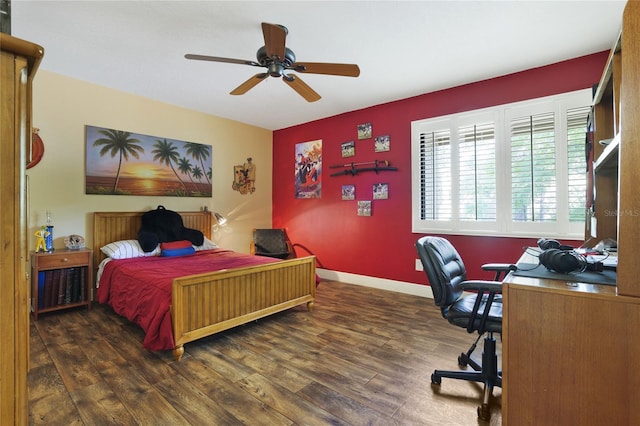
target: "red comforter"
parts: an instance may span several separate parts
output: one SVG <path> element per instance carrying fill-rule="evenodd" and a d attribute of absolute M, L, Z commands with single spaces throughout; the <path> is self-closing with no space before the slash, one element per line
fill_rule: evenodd
<path fill-rule="evenodd" d="M 185 276 L 278 261 L 278 259 L 249 255 L 221 249 L 196 252 L 193 256 L 177 257 L 149 257 L 108 261 L 104 267 L 97 291 L 97 298 L 100 303 L 107 303 L 113 307 L 114 311 L 141 326 L 146 333 L 143 346 L 152 351 L 174 349 L 170 307 L 172 299 L 172 280 L 177 277 Z"/>

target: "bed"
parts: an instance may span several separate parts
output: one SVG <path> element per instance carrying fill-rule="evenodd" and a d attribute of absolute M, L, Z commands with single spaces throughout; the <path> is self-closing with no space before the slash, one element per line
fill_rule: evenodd
<path fill-rule="evenodd" d="M 162 326 L 172 334 L 159 343 L 148 343 L 145 336 L 145 346 L 154 350 L 171 349 L 176 362 L 180 360 L 184 352 L 184 344 L 305 303 L 309 311 L 313 309 L 316 287 L 315 256 L 311 256 L 286 260 L 270 259 L 230 252 L 222 249 L 212 251 L 235 259 L 243 257 L 240 265 L 253 258 L 258 264 L 178 276 L 170 278 L 165 290 L 167 301 L 158 303 L 166 306 L 167 312 L 158 312 L 165 316 Z M 117 241 L 136 239 L 144 212 L 94 212 L 93 246 L 94 266 L 98 266 L 107 257 L 101 252 L 101 247 Z M 210 212 L 179 212 L 186 227 L 201 230 L 207 239 L 211 237 L 212 217 Z M 132 258 L 123 261 L 110 260 L 103 268 L 100 286 L 108 276 L 114 274 L 112 270 L 118 264 L 133 263 Z M 97 288 L 96 295 L 113 306 L 118 304 L 110 299 L 116 296 L 105 296 L 109 289 Z M 198 252 L 193 256 L 187 256 L 182 259 L 201 257 L 205 252 Z M 152 262 L 161 262 L 161 257 L 144 258 Z M 119 282 L 114 276 L 114 287 Z M 177 258 L 162 258 L 173 261 Z M 128 318 L 136 322 L 136 318 Z"/>

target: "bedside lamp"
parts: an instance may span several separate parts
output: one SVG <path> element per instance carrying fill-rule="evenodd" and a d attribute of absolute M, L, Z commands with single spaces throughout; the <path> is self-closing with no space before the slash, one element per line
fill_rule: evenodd
<path fill-rule="evenodd" d="M 215 211 L 214 216 L 217 222 L 220 226 L 223 226 L 227 221 L 227 219 L 219 213 Z"/>

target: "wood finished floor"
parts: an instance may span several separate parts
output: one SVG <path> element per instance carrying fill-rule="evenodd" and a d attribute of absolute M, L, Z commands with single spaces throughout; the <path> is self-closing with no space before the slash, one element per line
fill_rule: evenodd
<path fill-rule="evenodd" d="M 448 324 L 430 299 L 330 281 L 319 284 L 314 312 L 310 313 L 302 306 L 186 345 L 183 360 L 174 362 L 170 351 L 157 353 L 142 349 L 143 331 L 103 305 L 94 304 L 91 311 L 79 309 L 43 315 L 31 326 L 29 388 L 29 424 L 66 425 L 464 425 L 501 425 L 501 389 L 494 390 L 491 422 L 479 421 L 475 413 L 483 391 L 479 384 L 444 378 L 439 389 L 431 389 L 430 376 L 434 369 L 458 369 L 457 356 L 471 345 L 474 336 Z M 476 360 L 482 351 L 477 348 Z"/>

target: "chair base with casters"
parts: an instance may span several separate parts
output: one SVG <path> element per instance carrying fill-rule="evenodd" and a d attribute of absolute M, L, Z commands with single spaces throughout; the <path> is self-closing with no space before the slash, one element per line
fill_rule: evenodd
<path fill-rule="evenodd" d="M 490 400 L 493 394 L 493 387 L 502 387 L 502 373 L 498 368 L 496 346 L 496 341 L 492 333 L 487 333 L 484 338 L 484 345 L 481 364 L 479 364 L 470 358 L 470 352 L 475 348 L 475 344 L 469 352 L 461 354 L 458 359 L 458 364 L 462 367 L 471 366 L 474 371 L 465 371 L 461 370 L 457 371 L 435 370 L 431 376 L 431 384 L 440 386 L 442 378 L 446 378 L 457 379 L 476 382 L 484 384 L 482 404 L 477 409 L 478 417 L 484 420 L 489 420 L 491 415 L 490 410 Z"/>
<path fill-rule="evenodd" d="M 458 356 L 458 364 L 462 367 L 470 366 L 473 370 L 461 370 L 455 371 L 435 370 L 430 378 L 433 385 L 440 385 L 443 378 L 447 378 L 477 382 L 484 385 L 482 402 L 477 411 L 480 418 L 484 420 L 490 420 L 490 402 L 494 387 L 502 387 L 502 372 L 499 370 L 494 333 L 500 334 L 502 330 L 502 288 L 499 280 L 502 275 L 514 270 L 514 264 L 484 264 L 482 269 L 496 273 L 493 281 L 467 280 L 465 267 L 458 253 L 448 240 L 440 237 L 422 237 L 416 242 L 416 247 L 433 292 L 435 304 L 441 309 L 443 317 L 453 325 L 466 329 L 468 333 L 477 333 L 478 337 L 467 352 Z M 483 338 L 483 351 L 481 363 L 474 361 L 471 356 L 481 338 Z"/>

